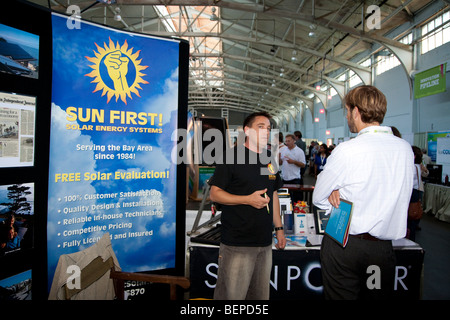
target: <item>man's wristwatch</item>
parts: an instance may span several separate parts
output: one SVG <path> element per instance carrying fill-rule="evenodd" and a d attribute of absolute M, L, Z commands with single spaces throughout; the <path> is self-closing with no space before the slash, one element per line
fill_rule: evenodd
<path fill-rule="evenodd" d="M 275 227 L 274 230 L 276 231 L 283 230 L 285 229 L 281 226 L 282 227 Z"/>

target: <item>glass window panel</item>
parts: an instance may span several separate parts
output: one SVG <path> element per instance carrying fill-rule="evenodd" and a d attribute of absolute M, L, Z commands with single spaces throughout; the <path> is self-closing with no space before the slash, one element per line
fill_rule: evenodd
<path fill-rule="evenodd" d="M 444 13 L 442 17 L 442 22 L 444 23 L 450 19 L 450 11 L 448 11 Z"/>
<path fill-rule="evenodd" d="M 433 35 L 429 37 L 428 42 L 429 49 L 430 51 L 434 49 L 435 47 L 435 36 Z"/>
<path fill-rule="evenodd" d="M 450 27 L 448 26 L 443 29 L 443 43 L 446 43 L 450 41 Z"/>
<path fill-rule="evenodd" d="M 429 51 L 428 48 L 428 38 L 424 38 L 426 39 L 422 40 L 421 45 L 421 50 L 422 54 L 423 54 Z"/>
<path fill-rule="evenodd" d="M 435 39 L 435 47 L 438 47 L 442 45 L 443 34 L 442 33 L 442 28 L 440 31 L 436 33 L 434 37 Z"/>
<path fill-rule="evenodd" d="M 442 23 L 442 16 L 438 16 L 435 20 L 435 27 L 437 27 L 441 25 Z"/>

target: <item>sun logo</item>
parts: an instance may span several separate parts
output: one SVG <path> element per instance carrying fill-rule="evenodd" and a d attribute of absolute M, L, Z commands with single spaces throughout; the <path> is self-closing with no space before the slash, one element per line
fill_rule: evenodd
<path fill-rule="evenodd" d="M 144 66 L 140 65 L 142 60 L 137 60 L 140 50 L 133 54 L 133 48 L 129 49 L 126 39 L 121 47 L 118 42 L 115 46 L 113 42 L 109 37 L 109 45 L 104 44 L 104 48 L 100 47 L 95 43 L 98 52 L 94 51 L 95 57 L 86 57 L 87 60 L 94 64 L 89 66 L 94 70 L 84 76 L 95 78 L 90 82 L 97 84 L 93 93 L 102 90 L 102 97 L 106 94 L 108 103 L 114 95 L 117 103 L 119 97 L 127 105 L 126 96 L 132 99 L 131 92 L 140 97 L 138 89 L 142 89 L 139 84 L 149 84 L 142 77 L 146 75 L 140 72 L 144 70 L 149 66 Z"/>
<path fill-rule="evenodd" d="M 268 169 L 271 174 L 275 174 L 275 170 L 273 165 L 270 163 L 269 163 L 267 167 L 268 167 Z"/>

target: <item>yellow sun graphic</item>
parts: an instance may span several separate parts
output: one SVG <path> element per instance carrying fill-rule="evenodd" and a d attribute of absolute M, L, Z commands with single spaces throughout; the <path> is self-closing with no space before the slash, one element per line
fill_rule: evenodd
<path fill-rule="evenodd" d="M 116 46 L 110 37 L 108 46 L 105 42 L 103 48 L 95 44 L 98 52 L 94 51 L 95 57 L 87 57 L 85 58 L 94 64 L 89 66 L 94 70 L 84 76 L 95 78 L 90 82 L 97 84 L 93 93 L 102 90 L 102 98 L 106 93 L 108 103 L 114 95 L 117 103 L 119 97 L 127 105 L 126 96 L 132 99 L 131 92 L 140 97 L 138 89 L 142 89 L 139 84 L 149 84 L 142 77 L 146 75 L 140 72 L 144 70 L 149 66 L 141 66 L 142 59 L 137 61 L 140 51 L 133 53 L 133 48 L 129 49 L 126 39 L 121 47 L 117 41 Z"/>

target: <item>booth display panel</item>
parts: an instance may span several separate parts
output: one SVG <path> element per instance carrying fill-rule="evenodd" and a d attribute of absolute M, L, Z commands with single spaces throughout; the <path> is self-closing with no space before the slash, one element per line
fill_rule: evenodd
<path fill-rule="evenodd" d="M 296 299 L 323 300 L 323 292 L 320 259 L 320 246 L 289 248 L 282 250 L 273 249 L 273 261 L 271 279 L 271 287 L 270 300 L 292 300 Z M 417 300 L 421 298 L 421 287 L 424 251 L 418 244 L 405 239 L 393 242 L 397 261 L 394 288 L 394 295 L 395 299 Z M 218 263 L 217 265 L 219 246 L 196 244 L 191 243 L 188 247 L 187 265 L 189 269 L 189 275 L 191 283 L 190 292 L 190 299 L 212 299 L 217 278 Z"/>

